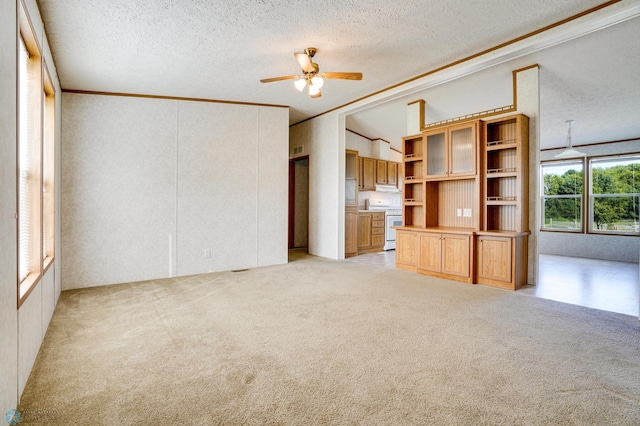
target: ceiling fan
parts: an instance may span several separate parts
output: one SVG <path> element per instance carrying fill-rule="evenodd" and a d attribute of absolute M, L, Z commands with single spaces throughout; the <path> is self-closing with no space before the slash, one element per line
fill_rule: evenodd
<path fill-rule="evenodd" d="M 350 72 L 326 72 L 320 73 L 318 64 L 313 62 L 312 59 L 315 55 L 318 49 L 310 47 L 301 52 L 296 52 L 294 54 L 303 71 L 303 75 L 295 75 L 283 76 L 259 80 L 263 83 L 285 80 L 290 80 L 295 79 L 294 84 L 299 91 L 301 91 L 308 86 L 308 91 L 311 98 L 317 98 L 321 96 L 320 88 L 324 85 L 324 78 L 333 79 L 362 80 L 362 73 Z"/>

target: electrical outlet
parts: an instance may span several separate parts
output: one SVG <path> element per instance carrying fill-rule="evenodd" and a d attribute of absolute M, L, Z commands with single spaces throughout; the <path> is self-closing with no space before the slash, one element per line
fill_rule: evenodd
<path fill-rule="evenodd" d="M 472 210 L 468 208 L 465 208 L 463 214 L 464 217 L 469 217 L 469 219 L 472 215 Z"/>
<path fill-rule="evenodd" d="M 204 257 L 206 258 L 210 258 L 211 256 L 211 249 L 205 249 L 204 252 Z"/>
<path fill-rule="evenodd" d="M 462 209 L 458 208 L 457 210 L 456 208 L 456 213 L 457 217 L 461 217 L 462 215 Z"/>

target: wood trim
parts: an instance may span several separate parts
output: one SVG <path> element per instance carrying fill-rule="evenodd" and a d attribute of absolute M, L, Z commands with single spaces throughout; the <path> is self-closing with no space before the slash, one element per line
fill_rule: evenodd
<path fill-rule="evenodd" d="M 113 92 L 91 91 L 71 89 L 62 88 L 63 93 L 111 96 L 131 97 L 157 99 L 187 101 L 203 102 L 254 106 L 260 106 L 282 108 L 289 108 L 289 106 L 272 104 L 254 103 L 212 99 L 198 98 L 180 97 L 156 95 L 137 94 Z"/>
<path fill-rule="evenodd" d="M 346 130 L 352 133 L 369 140 L 370 141 L 380 140 L 391 145 L 391 142 L 388 141 L 382 138 L 373 138 L 366 136 L 347 128 Z M 398 152 L 400 152 L 399 150 Z"/>
<path fill-rule="evenodd" d="M 534 68 L 539 68 L 539 64 L 532 64 L 532 65 L 517 69 L 512 71 L 513 96 L 513 102 L 514 110 L 518 111 L 517 110 L 517 73 L 525 71 Z"/>
<path fill-rule="evenodd" d="M 289 127 L 305 122 L 363 100 L 422 78 L 454 66 L 518 42 L 552 29 L 615 4 L 622 0 L 611 0 L 609 1 L 572 16 L 539 29 L 525 34 L 509 41 L 505 42 L 471 55 L 434 69 L 386 88 L 382 89 L 326 111 L 293 124 Z"/>

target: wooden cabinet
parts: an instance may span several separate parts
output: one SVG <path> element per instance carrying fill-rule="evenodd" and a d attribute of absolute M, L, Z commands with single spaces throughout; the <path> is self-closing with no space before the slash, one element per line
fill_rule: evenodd
<path fill-rule="evenodd" d="M 421 134 L 403 138 L 403 226 L 396 231 L 396 264 L 398 268 L 415 270 L 420 273 L 472 283 L 480 283 L 505 288 L 516 289 L 527 283 L 528 191 L 528 118 L 521 114 L 506 117 L 482 121 L 478 120 L 430 129 Z"/>
<path fill-rule="evenodd" d="M 421 227 L 425 227 L 424 216 L 425 183 L 423 174 L 424 168 L 423 154 L 424 148 L 424 138 L 422 134 L 403 138 L 403 155 L 404 171 L 403 188 L 402 192 L 403 196 L 403 225 L 408 227 L 412 226 Z"/>
<path fill-rule="evenodd" d="M 478 121 L 469 123 L 436 129 L 425 132 L 425 153 L 426 157 L 425 168 L 425 178 L 429 180 L 437 180 L 477 175 L 478 151 Z"/>
<path fill-rule="evenodd" d="M 388 162 L 384 160 L 376 160 L 376 184 L 387 184 L 387 166 Z"/>
<path fill-rule="evenodd" d="M 483 228 L 477 238 L 477 282 L 498 287 L 514 290 L 525 285 L 527 280 L 528 204 L 528 118 L 523 115 L 515 115 L 484 122 L 483 165 Z"/>
<path fill-rule="evenodd" d="M 446 278 L 453 278 L 459 280 L 470 282 L 473 280 L 471 263 L 472 253 L 472 233 L 466 234 L 432 233 L 434 232 L 418 232 L 419 244 L 419 259 L 417 267 L 418 272 Z"/>
<path fill-rule="evenodd" d="M 358 255 L 358 210 L 357 206 L 345 206 L 345 257 L 350 257 Z"/>
<path fill-rule="evenodd" d="M 396 230 L 396 267 L 400 269 L 404 269 L 412 271 L 416 271 L 418 259 L 417 236 L 416 232 L 401 230 Z"/>
<path fill-rule="evenodd" d="M 361 188 L 359 189 L 366 191 L 375 190 L 376 161 L 375 159 L 364 157 L 362 157 L 361 180 Z"/>
<path fill-rule="evenodd" d="M 477 236 L 477 283 L 484 284 L 507 289 L 514 290 L 526 285 L 527 275 L 527 235 L 518 235 L 510 236 L 502 234 L 485 234 Z"/>
<path fill-rule="evenodd" d="M 484 230 L 490 231 L 494 230 L 520 232 L 528 230 L 528 117 L 521 115 L 517 115 L 506 118 L 487 121 L 484 124 L 485 143 L 483 145 L 484 156 L 483 191 L 485 196 L 484 205 Z"/>
<path fill-rule="evenodd" d="M 398 186 L 398 163 L 390 161 L 388 162 L 387 163 L 387 184 L 389 185 L 393 185 Z"/>
<path fill-rule="evenodd" d="M 357 246 L 358 254 L 362 254 L 372 252 L 381 251 L 384 246 L 385 217 L 383 212 L 360 212 L 358 215 L 357 227 L 358 231 L 358 242 Z"/>
<path fill-rule="evenodd" d="M 371 191 L 375 190 L 375 185 L 393 185 L 397 187 L 398 181 L 399 163 L 391 161 L 377 159 L 365 157 L 359 157 L 358 162 L 359 170 L 358 189 L 364 191 Z"/>

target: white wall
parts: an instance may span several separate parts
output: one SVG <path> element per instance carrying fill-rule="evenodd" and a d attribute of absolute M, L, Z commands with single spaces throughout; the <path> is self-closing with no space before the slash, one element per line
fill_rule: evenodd
<path fill-rule="evenodd" d="M 59 275 L 60 255 L 60 238 L 56 239 L 55 260 L 18 311 L 17 306 L 16 262 L 17 254 L 16 236 L 17 230 L 15 216 L 16 210 L 16 134 L 16 90 L 17 3 L 12 0 L 0 0 L 0 112 L 0 157 L 2 161 L 0 168 L 0 355 L 0 414 L 4 416 L 9 409 L 15 409 L 28 378 L 60 295 Z M 56 70 L 35 0 L 25 0 L 25 4 L 36 36 L 42 48 L 42 55 L 50 73 L 56 96 L 55 108 L 56 126 L 55 135 L 56 175 L 55 192 L 57 206 L 59 202 L 60 106 L 60 87 Z M 60 216 L 57 208 L 55 220 L 55 234 L 60 235 Z"/>
<path fill-rule="evenodd" d="M 293 147 L 304 146 L 303 153 L 309 155 L 309 238 L 308 253 L 315 255 L 335 259 L 344 258 L 344 172 L 345 164 L 344 119 L 341 127 L 338 114 L 332 112 L 294 126 L 290 128 L 290 154 L 293 159 Z"/>
<path fill-rule="evenodd" d="M 62 264 L 62 284 L 64 289 L 85 287 L 287 263 L 287 191 L 288 109 L 247 105 L 151 98 L 65 93 L 63 97 L 62 184 L 62 255 L 74 261 Z"/>

